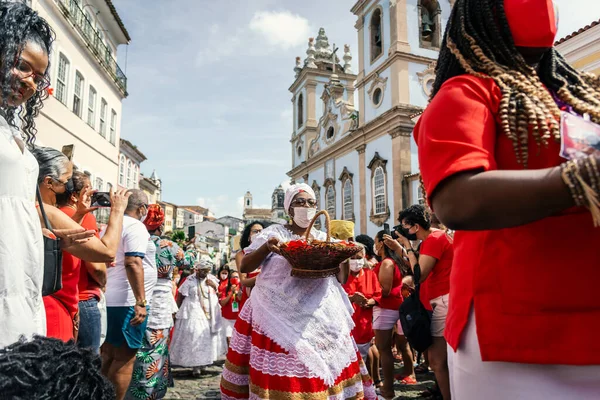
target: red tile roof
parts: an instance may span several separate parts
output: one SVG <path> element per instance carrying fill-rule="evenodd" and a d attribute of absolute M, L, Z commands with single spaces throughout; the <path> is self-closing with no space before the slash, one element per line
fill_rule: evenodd
<path fill-rule="evenodd" d="M 597 20 L 584 27 L 557 41 L 555 44 L 556 45 L 562 44 L 568 40 L 573 38 L 580 34 L 581 34 L 596 26 L 600 25 L 600 20 Z"/>

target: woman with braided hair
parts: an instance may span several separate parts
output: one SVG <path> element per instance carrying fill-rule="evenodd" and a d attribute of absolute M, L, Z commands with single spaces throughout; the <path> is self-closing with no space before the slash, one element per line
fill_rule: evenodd
<path fill-rule="evenodd" d="M 600 123 L 600 82 L 597 77 L 574 70 L 553 47 L 557 28 L 558 15 L 551 0 L 457 0 L 449 20 L 438 62 L 431 102 L 415 129 L 422 175 L 429 202 L 439 219 L 455 232 L 453 265 L 450 281 L 450 299 L 445 334 L 448 344 L 452 396 L 459 400 L 524 398 L 531 399 L 597 398 L 600 388 L 600 343 L 596 337 L 600 322 L 600 299 L 596 294 L 600 278 L 600 238 L 598 200 L 600 189 L 599 157 L 595 155 L 569 161 L 560 156 L 561 112 L 590 117 L 591 122 Z M 556 279 L 564 274 L 565 267 L 573 268 L 579 278 L 576 289 L 567 296 L 556 296 Z"/>

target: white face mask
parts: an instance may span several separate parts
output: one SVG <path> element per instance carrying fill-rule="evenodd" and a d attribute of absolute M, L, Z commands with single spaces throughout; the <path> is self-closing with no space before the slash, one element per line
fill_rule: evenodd
<path fill-rule="evenodd" d="M 351 259 L 349 262 L 349 266 L 351 271 L 357 273 L 355 272 L 359 272 L 364 266 L 364 259 Z"/>
<path fill-rule="evenodd" d="M 311 222 L 314 218 L 317 212 L 315 208 L 298 207 L 294 207 L 294 215 L 293 220 L 299 227 L 304 228 L 308 228 Z"/>
<path fill-rule="evenodd" d="M 147 212 L 145 215 L 141 217 L 140 222 L 144 223 L 147 217 Z"/>

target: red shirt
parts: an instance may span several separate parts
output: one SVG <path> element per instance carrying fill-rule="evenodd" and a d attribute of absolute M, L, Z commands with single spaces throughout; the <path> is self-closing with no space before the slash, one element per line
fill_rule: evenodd
<path fill-rule="evenodd" d="M 241 303 L 232 296 L 232 297 L 227 304 L 221 307 L 221 311 L 223 318 L 230 320 L 236 320 L 238 316 L 241 309 Z M 228 283 L 227 281 L 221 281 L 219 285 L 219 300 L 225 299 L 228 295 L 227 289 Z M 233 304 L 235 300 L 238 304 L 238 311 L 236 312 L 233 311 Z"/>
<path fill-rule="evenodd" d="M 368 299 L 381 296 L 381 288 L 376 274 L 371 270 L 363 268 L 358 276 L 354 276 L 351 272 L 346 283 L 343 287 L 348 295 L 352 295 L 357 292 L 361 293 Z M 352 333 L 357 344 L 362 344 L 369 343 L 375 335 L 372 328 L 373 316 L 373 308 L 363 308 L 352 302 L 354 310 L 353 319 L 355 326 Z"/>
<path fill-rule="evenodd" d="M 419 294 L 419 298 L 425 309 L 429 311 L 433 311 L 433 309 L 430 303 L 429 299 L 428 284 L 427 286 L 428 280 L 426 280 L 420 284 Z"/>
<path fill-rule="evenodd" d="M 451 240 L 445 232 L 441 230 L 434 230 L 422 243 L 420 247 L 420 256 L 425 255 L 435 258 L 437 261 L 434 267 L 426 279 L 427 285 L 427 300 L 428 302 L 438 297 L 448 294 L 450 290 L 450 273 L 452 268 L 453 254 L 453 248 Z"/>
<path fill-rule="evenodd" d="M 90 274 L 85 267 L 85 261 L 82 261 L 79 281 L 78 285 L 79 289 L 79 301 L 85 301 L 93 298 L 100 299 L 101 291 L 101 287 Z M 81 226 L 88 230 L 96 230 L 96 236 L 98 236 L 98 229 L 96 219 L 92 213 L 86 214 L 81 223 Z"/>
<path fill-rule="evenodd" d="M 600 342 L 596 338 L 600 323 L 600 298 L 597 294 L 600 277 L 600 229 L 594 227 L 589 211 L 582 208 L 573 208 L 554 216 L 514 228 L 485 231 L 457 231 L 454 238 L 454 261 L 450 279 L 450 299 L 445 334 L 449 344 L 457 349 L 472 306 L 475 312 L 478 337 L 483 360 L 543 364 L 568 364 L 579 365 L 600 364 Z M 456 173 L 473 169 L 492 170 L 520 170 L 524 168 L 517 162 L 512 143 L 500 129 L 498 114 L 501 92 L 492 79 L 481 79 L 466 74 L 447 81 L 419 120 L 414 133 L 418 147 L 421 171 L 426 190 L 432 198 L 439 183 Z M 529 137 L 529 169 L 540 169 L 560 165 L 564 160 L 559 155 L 560 144 L 550 138 L 547 146 L 539 146 Z M 572 270 L 577 270 L 576 287 L 566 296 L 556 296 L 556 277 L 569 278 Z M 583 342 L 586 346 L 572 346 Z"/>
<path fill-rule="evenodd" d="M 253 288 L 249 287 L 243 287 L 242 285 L 242 295 L 241 304 L 240 308 L 242 308 L 246 301 L 250 298 L 251 292 Z M 260 268 L 248 274 L 247 275 L 247 279 L 254 278 L 256 278 L 260 273 Z"/>
<path fill-rule="evenodd" d="M 372 297 L 378 302 L 378 306 L 383 309 L 398 310 L 403 301 L 401 290 L 402 286 L 402 276 L 400 271 L 398 267 L 395 262 L 391 259 L 386 259 L 392 261 L 394 268 L 394 273 L 393 277 L 392 288 L 388 296 L 381 295 Z M 375 266 L 373 271 L 379 279 L 379 273 L 382 263 L 380 262 Z"/>

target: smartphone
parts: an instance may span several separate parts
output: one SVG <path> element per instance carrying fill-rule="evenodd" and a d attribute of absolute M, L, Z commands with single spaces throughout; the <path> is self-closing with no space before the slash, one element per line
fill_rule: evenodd
<path fill-rule="evenodd" d="M 110 196 L 109 192 L 97 192 L 92 195 L 91 202 L 91 206 L 94 207 L 100 207 L 102 208 L 111 207 L 111 203 Z"/>
<path fill-rule="evenodd" d="M 384 224 L 384 230 L 385 234 L 390 235 L 391 235 L 390 227 L 389 224 L 385 223 Z"/>

